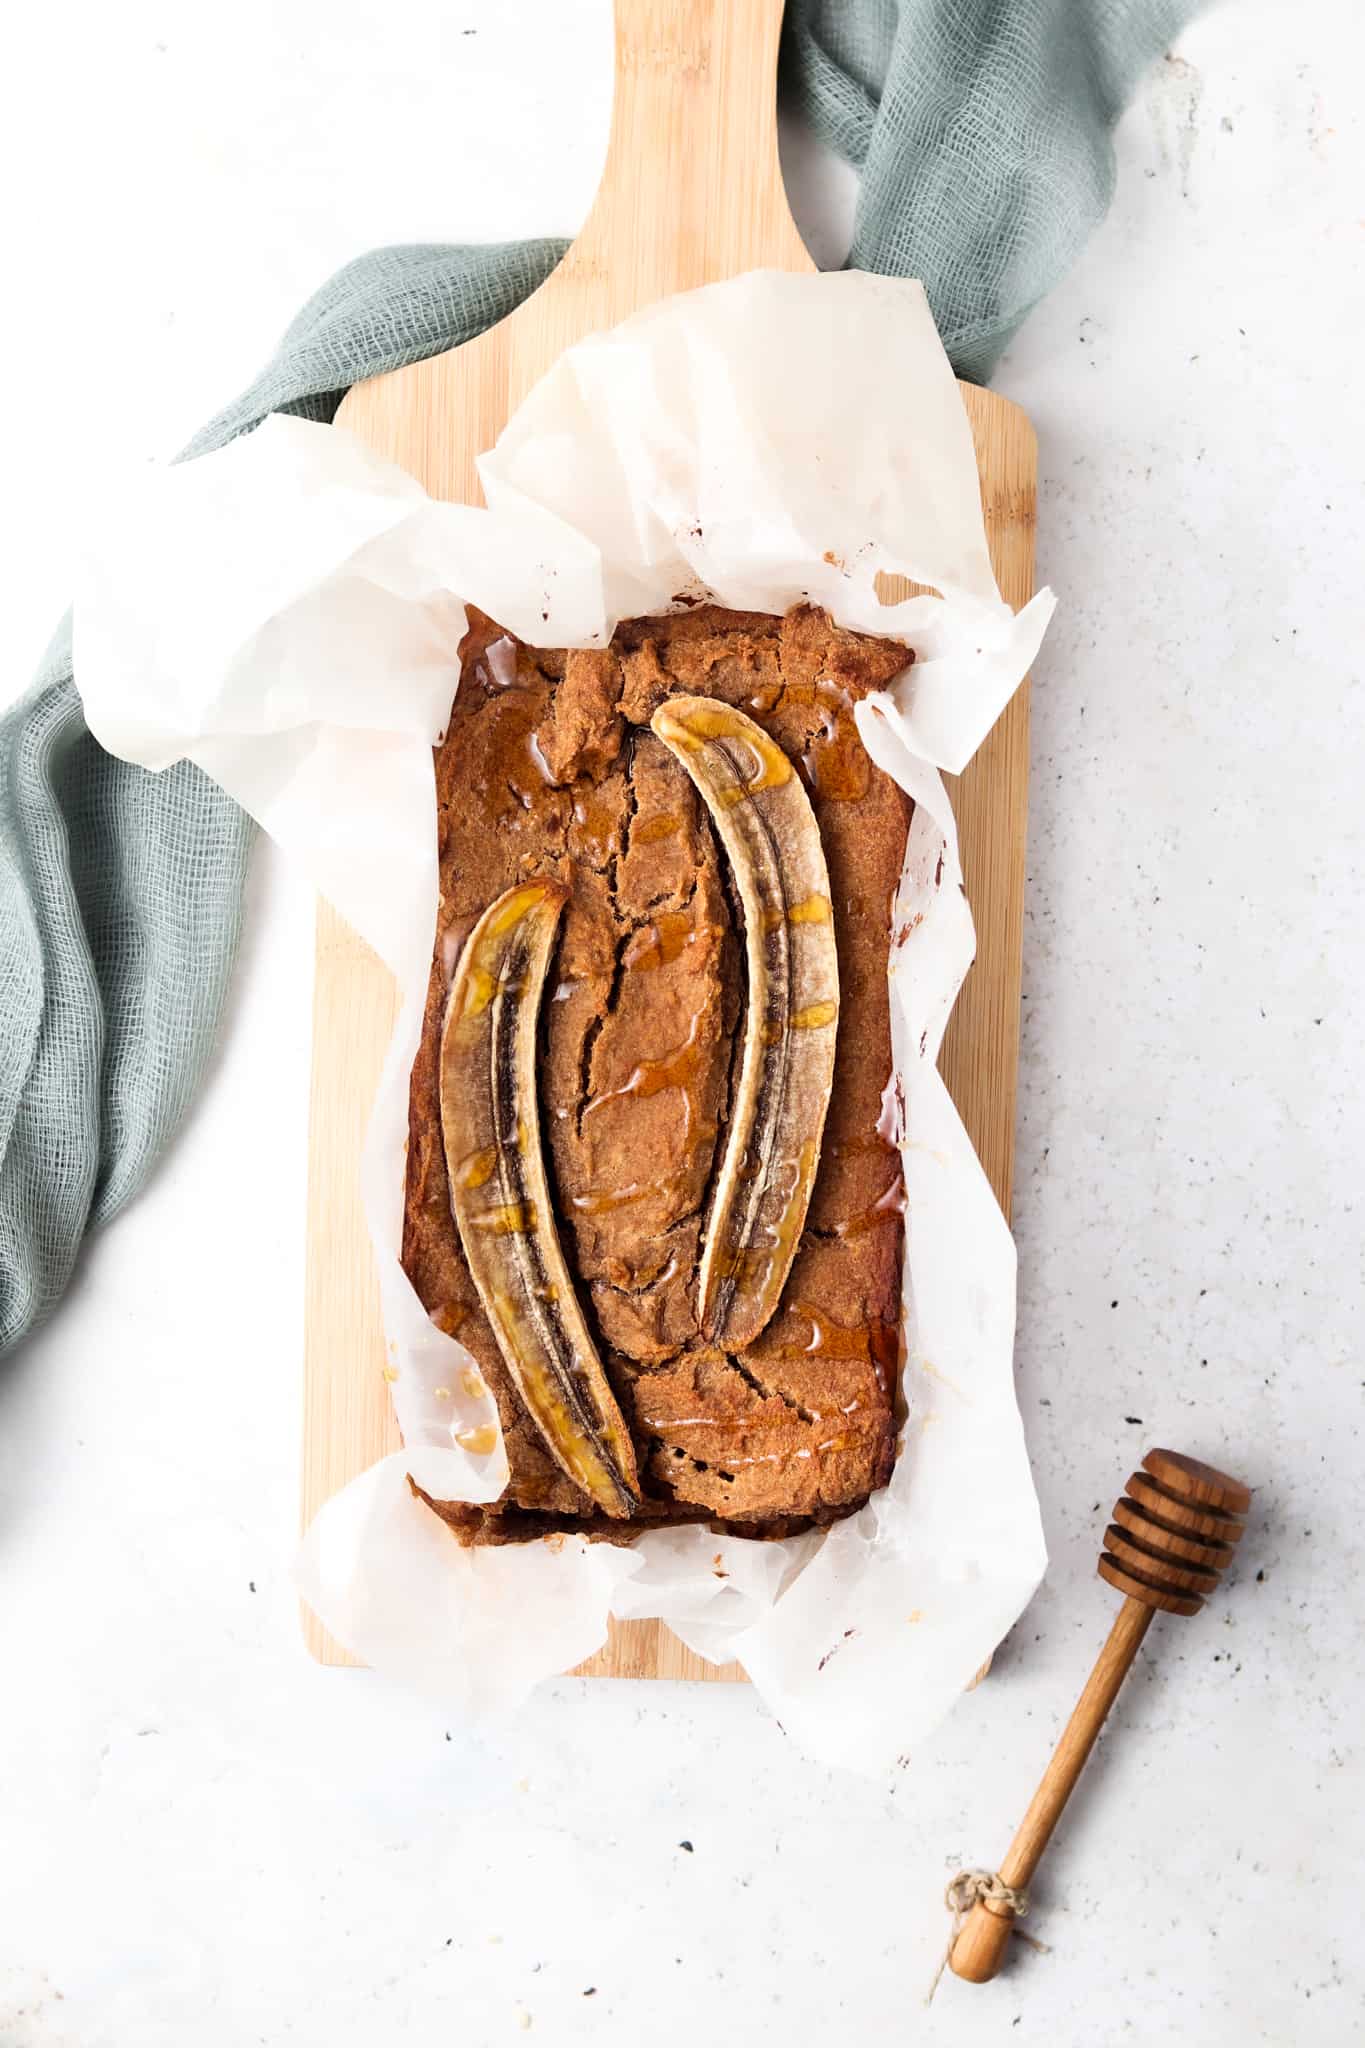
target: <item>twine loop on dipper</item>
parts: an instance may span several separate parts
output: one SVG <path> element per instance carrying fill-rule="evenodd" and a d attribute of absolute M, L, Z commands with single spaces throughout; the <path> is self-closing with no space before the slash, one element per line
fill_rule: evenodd
<path fill-rule="evenodd" d="M 995 1872 L 977 1869 L 959 1871 L 948 1884 L 945 1893 L 945 1903 L 954 1916 L 948 1941 L 925 2000 L 926 2005 L 931 2003 L 948 1963 L 966 1915 L 980 1902 L 1003 1907 L 1017 1920 L 1027 1913 L 1029 1906 L 1027 1890 L 1010 1886 Z M 1044 1954 L 1048 1951 L 1046 1945 L 1020 1929 L 1017 1937 Z"/>
<path fill-rule="evenodd" d="M 1020 1919 L 1028 1912 L 1028 1896 L 1026 1890 L 1010 1886 L 995 1872 L 984 1870 L 962 1870 L 955 1875 L 946 1888 L 945 1903 L 955 1916 L 954 1940 L 964 1916 L 978 1901 L 1003 1906 Z"/>

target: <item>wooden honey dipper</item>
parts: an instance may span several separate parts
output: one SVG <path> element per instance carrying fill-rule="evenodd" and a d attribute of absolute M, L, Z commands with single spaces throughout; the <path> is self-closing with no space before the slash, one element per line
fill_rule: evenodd
<path fill-rule="evenodd" d="M 947 1956 L 952 1972 L 969 1982 L 986 1982 L 997 1974 L 1027 1888 L 1137 1651 L 1157 1610 L 1188 1617 L 1198 1612 L 1241 1539 L 1252 1496 L 1244 1484 L 1195 1459 L 1161 1449 L 1148 1452 L 1115 1508 L 1098 1565 L 1099 1576 L 1126 1597 L 1036 1792 L 997 1873 L 963 1873 L 950 1889 L 950 1901 L 973 1899 Z"/>

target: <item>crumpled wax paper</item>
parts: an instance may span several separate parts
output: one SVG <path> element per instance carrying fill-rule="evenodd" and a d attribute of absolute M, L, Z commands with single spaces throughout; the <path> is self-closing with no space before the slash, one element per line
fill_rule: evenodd
<path fill-rule="evenodd" d="M 795 275 L 759 272 L 666 301 L 567 351 L 479 462 L 487 509 L 440 503 L 344 431 L 277 417 L 218 453 L 141 478 L 102 527 L 75 610 L 76 673 L 90 726 L 107 749 L 156 769 L 188 755 L 237 797 L 389 964 L 407 998 L 373 1114 L 364 1177 L 404 1450 L 370 1469 L 324 1508 L 307 1535 L 300 1571 L 304 1594 L 333 1634 L 371 1665 L 435 1699 L 447 1715 L 498 1713 L 602 1644 L 608 1617 L 660 1617 L 705 1658 L 738 1658 L 791 1737 L 821 1760 L 877 1771 L 905 1752 L 947 1711 L 1029 1599 L 1046 1561 L 1012 1378 L 1015 1272 L 1013 1242 L 934 1064 L 973 946 L 951 811 L 938 770 L 961 770 L 1026 672 L 1054 605 L 1045 591 L 1016 616 L 1000 599 L 989 564 L 970 427 L 919 285 L 865 274 Z M 622 617 L 661 612 L 702 593 L 727 606 L 776 612 L 813 600 L 846 626 L 905 640 L 916 662 L 855 714 L 871 756 L 916 799 L 889 952 L 895 1068 L 885 1129 L 900 1145 L 906 1184 L 904 1427 L 892 1481 L 859 1512 L 826 1530 L 768 1544 L 691 1527 L 649 1531 L 627 1549 L 562 1538 L 509 1548 L 464 1550 L 407 1486 L 409 1473 L 435 1498 L 495 1500 L 508 1479 L 504 1450 L 476 1456 L 454 1440 L 497 1415 L 461 1384 L 467 1353 L 428 1321 L 399 1266 L 407 1078 L 418 1035 L 437 899 L 432 752 L 456 689 L 466 601 L 536 645 L 604 645 Z M 936 592 L 883 605 L 874 583 L 883 570 Z"/>

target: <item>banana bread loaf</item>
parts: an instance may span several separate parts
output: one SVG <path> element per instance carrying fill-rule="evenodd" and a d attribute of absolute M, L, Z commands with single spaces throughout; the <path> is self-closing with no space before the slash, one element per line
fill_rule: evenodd
<path fill-rule="evenodd" d="M 911 802 L 866 756 L 851 713 L 854 703 L 907 665 L 903 646 L 843 631 L 811 607 L 781 617 L 699 608 L 623 624 L 607 650 L 554 652 L 522 645 L 476 614 L 461 650 L 462 678 L 436 768 L 441 899 L 422 1041 L 412 1075 L 403 1264 L 432 1320 L 467 1346 L 497 1400 L 512 1471 L 508 1490 L 492 1508 L 432 1502 L 465 1541 L 497 1543 L 568 1528 L 621 1538 L 647 1522 L 710 1521 L 757 1535 L 781 1534 L 851 1512 L 886 1480 L 893 1462 L 904 1200 L 898 1155 L 884 1136 L 883 1095 L 892 1068 L 886 968 L 891 907 L 902 864 Z M 840 984 L 833 1075 L 808 1211 L 776 1310 L 753 1341 L 731 1350 L 698 1329 L 698 1272 L 736 1080 L 746 988 L 744 920 L 714 821 L 684 768 L 649 723 L 666 698 L 699 696 L 745 712 L 782 751 L 808 789 L 826 861 Z M 640 1499 L 629 1521 L 610 1521 L 567 1475 L 521 1400 L 475 1286 L 452 1211 L 440 1100 L 442 1025 L 455 966 L 471 928 L 503 890 L 544 876 L 568 892 L 540 1012 L 539 1124 L 559 1238 L 612 1389 L 635 1446 Z"/>

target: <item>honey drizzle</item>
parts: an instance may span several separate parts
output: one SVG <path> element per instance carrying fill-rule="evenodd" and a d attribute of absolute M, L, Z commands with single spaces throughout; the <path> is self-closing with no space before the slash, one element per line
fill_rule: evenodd
<path fill-rule="evenodd" d="M 878 1320 L 864 1324 L 848 1325 L 838 1322 L 824 1310 L 806 1301 L 792 1303 L 793 1312 L 811 1324 L 811 1337 L 805 1348 L 805 1355 L 864 1362 L 871 1365 L 883 1395 L 888 1391 L 892 1375 L 899 1361 L 900 1336 L 898 1323 Z M 856 1402 L 842 1412 L 849 1413 L 860 1404 Z"/>
<path fill-rule="evenodd" d="M 696 921 L 687 910 L 661 912 L 649 923 L 642 926 L 632 935 L 624 955 L 623 965 L 627 969 L 648 970 L 673 964 L 689 946 L 718 935 L 720 928 L 706 920 Z"/>
<path fill-rule="evenodd" d="M 494 1236 L 528 1235 L 536 1231 L 538 1220 L 534 1203 L 528 1200 L 495 1205 L 473 1219 L 475 1227 Z"/>
<path fill-rule="evenodd" d="M 898 1173 L 878 1198 L 865 1210 L 821 1230 L 820 1235 L 843 1241 L 863 1234 L 885 1222 L 898 1220 L 904 1216 L 907 1205 L 903 1178 Z"/>
<path fill-rule="evenodd" d="M 654 1191 L 652 1187 L 636 1182 L 617 1189 L 591 1190 L 570 1196 L 572 1208 L 589 1215 L 607 1212 L 636 1202 Z"/>
<path fill-rule="evenodd" d="M 472 1190 L 484 1186 L 492 1177 L 497 1167 L 498 1151 L 495 1144 L 479 1149 L 467 1155 L 457 1168 L 455 1178 L 458 1186 Z"/>
<path fill-rule="evenodd" d="M 460 1015 L 467 1018 L 475 1017 L 488 1007 L 496 992 L 497 984 L 495 977 L 484 967 L 475 964 L 470 967 Z"/>
<path fill-rule="evenodd" d="M 667 1202 L 676 1199 L 690 1187 L 692 1176 L 684 1169 L 652 1182 L 631 1182 L 623 1187 L 610 1189 L 587 1189 L 569 1197 L 570 1204 L 577 1211 L 589 1215 L 607 1212 L 655 1197 Z M 714 1136 L 714 1126 L 708 1126 L 709 1135 Z"/>
<path fill-rule="evenodd" d="M 647 1098 L 675 1088 L 682 1093 L 684 1105 L 684 1139 L 700 1143 L 706 1135 L 714 1135 L 714 1126 L 701 1125 L 692 1085 L 702 1064 L 703 1050 L 698 1041 L 703 1012 L 694 1013 L 685 1041 L 660 1058 L 641 1060 L 623 1085 L 592 1097 L 583 1111 L 583 1121 L 609 1103 L 632 1095 Z"/>
<path fill-rule="evenodd" d="M 834 999 L 823 999 L 794 1012 L 790 1020 L 792 1029 L 797 1030 L 822 1028 L 834 1022 L 837 1015 L 838 1005 Z"/>
<path fill-rule="evenodd" d="M 821 894 L 815 894 L 790 906 L 786 914 L 788 922 L 793 925 L 831 922 L 832 910 L 829 898 Z"/>
<path fill-rule="evenodd" d="M 441 1333 L 453 1337 L 467 1319 L 471 1311 L 467 1304 L 454 1302 L 441 1305 L 429 1311 L 430 1320 Z"/>
<path fill-rule="evenodd" d="M 562 884 L 545 878 L 529 882 L 508 893 L 507 900 L 485 926 L 477 942 L 477 952 L 468 965 L 459 1014 L 462 1020 L 478 1017 L 489 1005 L 500 988 L 507 994 L 516 994 L 518 985 L 510 978 L 500 980 L 497 971 L 502 956 L 501 939 L 551 895 L 562 900 L 568 893 Z"/>
<path fill-rule="evenodd" d="M 635 820 L 631 828 L 631 844 L 652 844 L 681 833 L 684 821 L 681 816 L 671 813 L 658 813 L 653 816 Z"/>
<path fill-rule="evenodd" d="M 546 791 L 556 789 L 555 780 L 536 736 L 535 726 L 544 706 L 540 691 L 533 689 L 515 691 L 501 700 L 496 731 L 496 753 L 488 771 L 488 789 L 498 817 L 504 820 L 532 810 L 545 798 Z"/>
<path fill-rule="evenodd" d="M 765 715 L 781 705 L 817 707 L 822 719 L 822 730 L 812 736 L 801 756 L 805 778 L 815 797 L 827 801 L 857 801 L 868 792 L 872 766 L 859 736 L 853 714 L 854 701 L 846 689 L 824 677 L 813 682 L 766 683 L 747 701 L 750 709 Z"/>
<path fill-rule="evenodd" d="M 776 909 L 765 912 L 762 920 L 765 933 L 775 932 L 785 923 L 795 926 L 831 922 L 832 909 L 828 898 L 820 894 L 815 894 L 781 910 Z"/>
<path fill-rule="evenodd" d="M 573 805 L 573 820 L 577 842 L 595 867 L 603 869 L 620 848 L 621 829 L 619 817 L 608 805 L 593 801 L 593 794 L 576 796 Z"/>
<path fill-rule="evenodd" d="M 498 1440 L 498 1432 L 495 1426 L 488 1424 L 455 1433 L 455 1441 L 461 1448 L 474 1455 L 487 1455 L 496 1448 Z"/>
<path fill-rule="evenodd" d="M 808 1460 L 820 1453 L 847 1449 L 859 1441 L 858 1430 L 851 1429 L 820 1441 L 815 1446 L 803 1445 L 769 1452 L 736 1455 L 727 1450 L 707 1459 L 721 1472 L 732 1472 L 766 1463 L 781 1463 L 795 1459 Z M 664 1448 L 681 1450 L 669 1443 L 669 1433 L 693 1426 L 709 1426 L 735 1436 L 751 1436 L 764 1430 L 786 1428 L 787 1422 L 783 1416 L 774 1416 L 769 1421 L 757 1416 L 744 1422 L 713 1421 L 709 1418 L 687 1418 L 676 1420 L 639 1416 L 639 1425 L 658 1436 Z"/>

